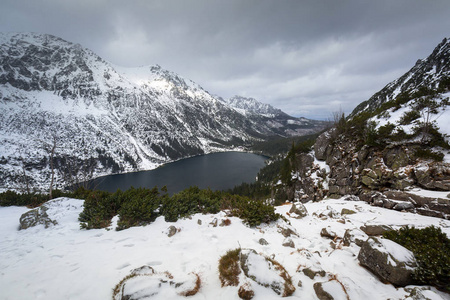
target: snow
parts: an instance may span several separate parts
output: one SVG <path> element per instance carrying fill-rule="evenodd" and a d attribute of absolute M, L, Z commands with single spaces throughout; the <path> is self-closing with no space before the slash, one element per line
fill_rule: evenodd
<path fill-rule="evenodd" d="M 231 226 L 215 227 L 209 224 L 215 217 L 220 220 L 226 218 L 224 211 L 213 215 L 196 215 L 170 224 L 161 217 L 151 224 L 143 227 L 135 227 L 121 231 L 114 231 L 117 216 L 109 229 L 81 230 L 77 218 L 82 209 L 83 200 L 60 198 L 48 203 L 48 216 L 59 223 L 46 229 L 42 225 L 18 231 L 19 217 L 29 209 L 22 207 L 0 207 L 0 281 L 1 299 L 111 299 L 113 287 L 133 270 L 145 265 L 151 266 L 157 273 L 170 272 L 176 279 L 189 277 L 191 273 L 199 274 L 202 284 L 198 294 L 189 299 L 239 299 L 237 293 L 238 287 L 221 288 L 217 270 L 219 258 L 229 250 L 238 248 L 253 249 L 258 253 L 274 259 L 286 268 L 296 289 L 292 298 L 316 299 L 313 282 L 325 282 L 324 289 L 330 292 L 339 300 L 343 297 L 342 283 L 351 299 L 404 299 L 410 293 L 381 282 L 373 275 L 358 264 L 357 255 L 360 247 L 354 246 L 331 249 L 330 240 L 320 236 L 321 228 L 329 227 L 341 237 L 345 229 L 359 230 L 360 225 L 383 224 L 398 228 L 404 225 L 423 227 L 431 225 L 439 227 L 450 236 L 450 221 L 375 207 L 360 201 L 329 200 L 305 203 L 309 215 L 299 220 L 287 216 L 290 205 L 277 206 L 277 211 L 290 220 L 292 228 L 300 235 L 290 237 L 295 243 L 296 249 L 281 246 L 284 238 L 279 232 L 279 226 L 289 226 L 283 221 L 252 228 L 245 226 L 240 219 L 231 217 Z M 255 299 L 281 299 L 272 290 L 250 281 L 255 293 Z M 343 208 L 353 209 L 355 214 L 323 219 L 316 217 L 320 212 L 331 210 L 340 212 Z M 155 299 L 185 299 L 167 286 L 162 288 Z M 304 267 L 327 271 L 326 277 L 317 276 L 312 280 L 300 271 Z M 253 255 L 250 260 L 257 270 L 264 270 L 263 265 L 269 263 L 261 256 Z M 271 274 L 256 271 L 255 275 L 269 283 L 273 278 Z M 165 233 L 171 224 L 180 230 L 170 239 Z M 433 289 L 429 292 L 436 300 L 449 298 Z M 261 238 L 266 239 L 270 245 L 261 245 L 257 242 Z M 396 257 L 404 258 L 406 253 L 395 253 Z M 297 287 L 298 280 L 302 280 L 302 287 Z M 345 224 L 339 223 L 339 219 L 345 219 Z M 202 220 L 202 225 L 197 224 L 197 220 Z"/>
<path fill-rule="evenodd" d="M 414 257 L 413 253 L 407 249 L 390 240 L 386 239 L 379 239 L 380 244 L 381 242 L 382 248 L 378 247 L 378 249 L 383 249 L 383 251 L 385 251 L 391 255 L 387 256 L 389 261 L 392 266 L 396 266 L 397 264 L 395 261 L 407 263 L 407 262 L 411 262 L 415 260 Z M 391 259 L 393 258 L 394 260 Z"/>

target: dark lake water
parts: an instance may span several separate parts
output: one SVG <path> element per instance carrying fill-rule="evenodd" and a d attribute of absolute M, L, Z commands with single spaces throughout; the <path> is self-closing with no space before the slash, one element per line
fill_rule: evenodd
<path fill-rule="evenodd" d="M 244 182 L 250 183 L 255 181 L 257 173 L 265 164 L 266 157 L 250 153 L 236 152 L 226 152 L 222 153 L 214 153 L 185 159 L 164 165 L 154 170 L 115 175 L 105 176 L 97 179 L 95 183 L 96 189 L 114 192 L 118 189 L 125 190 L 131 187 L 143 187 L 150 188 L 167 186 L 169 195 L 171 195 L 191 186 L 197 186 L 200 188 L 210 188 L 213 190 L 222 190 L 231 188 Z"/>

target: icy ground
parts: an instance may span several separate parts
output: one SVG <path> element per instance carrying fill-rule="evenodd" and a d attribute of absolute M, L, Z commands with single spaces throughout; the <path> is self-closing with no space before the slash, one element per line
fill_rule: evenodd
<path fill-rule="evenodd" d="M 147 265 L 159 272 L 167 271 L 175 277 L 184 277 L 193 272 L 199 275 L 202 283 L 199 292 L 188 299 L 238 299 L 237 287 L 221 287 L 218 274 L 218 261 L 228 250 L 240 247 L 253 249 L 276 260 L 283 265 L 291 276 L 296 289 L 291 299 L 317 299 L 313 287 L 313 282 L 328 282 L 322 286 L 332 293 L 336 299 L 348 299 L 343 290 L 341 284 L 346 288 L 349 299 L 410 299 L 404 288 L 396 288 L 390 284 L 383 283 L 359 264 L 357 258 L 359 247 L 353 244 L 349 247 L 339 247 L 335 251 L 330 245 L 331 240 L 320 236 L 321 229 L 326 227 L 342 238 L 346 229 L 357 228 L 365 224 L 383 224 L 395 226 L 410 225 L 421 227 L 432 225 L 438 226 L 450 236 L 450 221 L 370 206 L 360 201 L 328 200 L 305 204 L 310 215 L 298 221 L 287 214 L 291 205 L 277 206 L 277 211 L 282 214 L 291 222 L 291 226 L 281 220 L 275 223 L 252 228 L 245 226 L 239 218 L 231 218 L 230 226 L 214 227 L 210 223 L 215 217 L 220 221 L 226 217 L 224 212 L 213 215 L 195 215 L 190 219 L 183 219 L 173 223 L 165 222 L 162 216 L 146 227 L 136 227 L 121 231 L 101 229 L 97 230 L 80 230 L 77 218 L 82 209 L 83 200 L 60 198 L 51 202 L 51 208 L 47 212 L 50 218 L 57 220 L 58 224 L 46 229 L 40 226 L 18 231 L 19 217 L 29 209 L 22 207 L 0 207 L 0 299 L 44 299 L 48 300 L 75 299 L 111 299 L 113 288 L 134 269 Z M 269 288 L 252 284 L 255 294 L 254 299 L 281 299 L 278 295 Z M 299 235 L 291 235 L 295 248 L 281 246 L 285 238 L 280 232 L 280 227 L 288 227 Z M 324 277 L 317 275 L 313 280 L 298 271 L 305 267 L 315 270 L 323 270 L 328 274 Z M 151 299 L 186 299 L 167 289 Z M 432 290 L 426 292 L 429 299 L 449 299 L 449 295 Z M 172 237 L 167 236 L 168 229 L 171 224 L 180 230 Z M 340 215 L 342 208 L 354 210 L 356 214 Z M 262 246 L 258 241 L 262 237 L 270 244 Z M 318 217 L 331 213 L 334 217 Z M 334 275 L 339 281 L 331 280 Z M 300 280 L 303 287 L 297 287 Z"/>

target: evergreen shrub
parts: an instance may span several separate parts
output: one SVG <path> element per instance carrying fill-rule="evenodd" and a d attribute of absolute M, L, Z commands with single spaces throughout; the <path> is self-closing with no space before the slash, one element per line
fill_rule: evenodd
<path fill-rule="evenodd" d="M 417 261 L 418 265 L 413 274 L 414 279 L 421 284 L 426 284 L 431 285 L 450 293 L 450 240 L 447 236 L 440 228 L 432 226 L 421 229 L 406 226 L 397 231 L 390 231 L 383 234 L 383 236 L 399 244 L 412 251 Z"/>

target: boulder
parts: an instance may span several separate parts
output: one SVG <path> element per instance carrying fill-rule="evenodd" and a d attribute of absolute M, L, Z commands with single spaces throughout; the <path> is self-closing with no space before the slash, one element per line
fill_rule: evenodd
<path fill-rule="evenodd" d="M 174 226 L 173 225 L 168 228 L 167 236 L 170 237 L 174 236 L 178 231 L 178 229 Z"/>
<path fill-rule="evenodd" d="M 285 297 L 292 295 L 294 293 L 295 289 L 290 276 L 282 265 L 270 258 L 259 254 L 254 250 L 249 249 L 247 250 L 241 250 L 240 261 L 241 268 L 245 276 L 262 286 L 270 288 L 279 295 Z"/>
<path fill-rule="evenodd" d="M 381 235 L 385 232 L 393 230 L 393 228 L 389 226 L 385 225 L 364 225 L 366 226 L 361 226 L 360 229 L 369 236 L 377 236 Z"/>
<path fill-rule="evenodd" d="M 409 202 L 398 202 L 393 208 L 393 209 L 398 211 L 409 210 L 413 210 L 415 207 L 413 203 Z"/>
<path fill-rule="evenodd" d="M 334 280 L 331 280 L 327 282 L 318 282 L 314 283 L 313 287 L 317 297 L 321 300 L 347 299 L 349 299 L 349 298 L 346 292 L 343 288 L 343 287 L 338 281 Z"/>
<path fill-rule="evenodd" d="M 322 229 L 320 233 L 321 236 L 324 237 L 332 239 L 335 239 L 337 236 L 336 232 L 332 231 L 330 227 L 326 227 L 328 228 L 322 228 Z"/>
<path fill-rule="evenodd" d="M 19 218 L 20 225 L 19 229 L 22 230 L 39 225 L 44 225 L 46 229 L 47 228 L 53 225 L 57 225 L 57 221 L 50 219 L 47 213 L 48 208 L 45 203 L 43 205 L 37 208 L 31 210 L 21 215 L 20 220 Z"/>
<path fill-rule="evenodd" d="M 282 246 L 287 247 L 295 248 L 295 244 L 291 238 L 287 238 L 283 241 Z"/>
<path fill-rule="evenodd" d="M 361 247 L 363 243 L 367 240 L 368 237 L 369 236 L 362 231 L 357 229 L 347 229 L 345 232 L 343 239 L 343 245 L 346 246 L 350 246 L 351 243 L 355 243 L 356 245 Z"/>
<path fill-rule="evenodd" d="M 326 132 L 325 132 L 318 137 L 317 137 L 316 141 L 314 145 L 314 151 L 315 157 L 319 160 L 326 160 L 326 158 L 327 148 L 330 142 L 330 137 L 331 139 L 332 134 L 336 129 L 334 128 L 330 130 Z"/>
<path fill-rule="evenodd" d="M 295 202 L 297 203 L 293 203 L 291 208 L 289 211 L 290 216 L 297 219 L 300 219 L 308 215 L 308 212 L 305 206 L 300 202 Z"/>
<path fill-rule="evenodd" d="M 363 243 L 358 256 L 359 263 L 364 266 L 383 280 L 391 283 L 397 286 L 404 286 L 414 284 L 412 277 L 412 274 L 417 265 L 416 261 L 412 252 L 400 245 L 390 240 L 375 237 L 371 237 Z"/>
<path fill-rule="evenodd" d="M 314 283 L 313 287 L 317 297 L 321 300 L 334 300 L 334 298 L 327 292 L 323 289 L 323 283 L 321 282 L 317 282 L 315 283 Z"/>
<path fill-rule="evenodd" d="M 355 214 L 356 212 L 350 209 L 343 208 L 341 211 L 341 215 L 344 215 Z"/>

